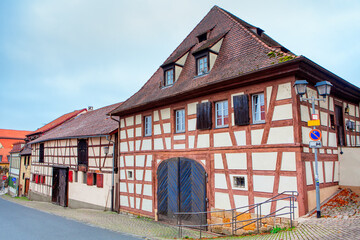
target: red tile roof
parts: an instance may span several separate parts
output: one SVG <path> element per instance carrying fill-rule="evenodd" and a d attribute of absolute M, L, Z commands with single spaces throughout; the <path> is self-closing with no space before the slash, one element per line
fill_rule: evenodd
<path fill-rule="evenodd" d="M 7 129 L 0 129 L 0 139 L 17 139 L 22 140 L 20 139 L 25 139 L 26 134 L 28 134 L 32 131 L 15 130 Z"/>
<path fill-rule="evenodd" d="M 17 142 L 13 144 L 13 148 L 11 149 L 10 153 L 16 153 L 20 152 L 25 144 L 25 141 L 20 141 L 22 142 Z"/>
<path fill-rule="evenodd" d="M 41 134 L 46 132 L 56 127 L 73 118 L 82 113 L 86 112 L 87 110 L 85 107 L 84 109 L 78 110 L 65 114 L 49 123 L 29 134 L 26 135 L 29 136 L 37 134 Z"/>
<path fill-rule="evenodd" d="M 189 50 L 190 51 L 182 71 L 178 79 L 172 87 L 163 88 L 159 87 L 164 79 L 163 69 L 160 67 L 141 89 L 110 114 L 115 115 L 125 114 L 138 107 L 151 108 L 153 103 L 162 100 L 166 103 L 165 99 L 170 98 L 191 92 L 202 87 L 206 87 L 210 85 L 226 79 L 232 78 L 261 69 L 278 64 L 278 59 L 282 56 L 277 56 L 270 58 L 267 54 L 273 51 L 278 51 L 284 56 L 297 57 L 261 31 L 262 30 L 247 23 L 228 12 L 216 6 L 214 6 L 210 11 L 183 41 L 167 59 L 162 66 L 168 64 L 182 56 Z M 208 47 L 217 42 L 220 36 L 224 35 L 223 42 L 215 64 L 209 73 L 200 77 L 196 77 L 195 57 L 191 54 Z M 209 32 L 207 40 L 199 43 L 197 37 L 205 32 Z"/>
<path fill-rule="evenodd" d="M 107 114 L 109 112 L 121 105 L 123 103 L 119 103 L 108 106 L 95 110 L 89 111 L 74 118 L 59 126 L 33 141 L 30 142 L 30 144 L 52 140 L 59 139 L 64 139 L 78 137 L 87 137 L 92 136 L 107 135 L 118 129 L 118 123 L 110 118 Z"/>

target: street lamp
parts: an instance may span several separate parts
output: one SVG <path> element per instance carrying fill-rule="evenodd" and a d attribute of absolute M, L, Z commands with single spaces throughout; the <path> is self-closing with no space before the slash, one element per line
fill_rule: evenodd
<path fill-rule="evenodd" d="M 319 82 L 314 86 L 316 87 L 319 94 L 323 98 L 316 98 L 312 95 L 311 98 L 303 98 L 302 96 L 306 93 L 306 89 L 308 82 L 305 80 L 297 80 L 294 85 L 293 87 L 295 88 L 296 94 L 300 96 L 300 101 L 309 101 L 312 105 L 312 113 L 315 114 L 315 101 L 326 101 L 326 96 L 330 95 L 330 92 L 332 84 L 330 82 L 326 81 Z M 317 218 L 321 218 L 320 203 L 319 178 L 318 171 L 318 169 L 317 148 L 312 148 L 314 149 L 315 161 L 315 173 L 316 195 L 316 202 L 317 214 Z M 312 129 L 316 129 L 315 125 Z"/>

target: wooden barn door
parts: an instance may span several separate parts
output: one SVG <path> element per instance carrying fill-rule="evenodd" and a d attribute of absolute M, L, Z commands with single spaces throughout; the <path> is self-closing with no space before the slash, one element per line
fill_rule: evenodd
<path fill-rule="evenodd" d="M 25 180 L 25 186 L 24 195 L 27 196 L 28 196 L 29 186 L 30 180 L 31 179 L 27 178 Z"/>
<path fill-rule="evenodd" d="M 52 202 L 64 207 L 67 207 L 68 203 L 68 169 L 66 168 L 55 168 L 54 166 L 53 171 L 53 176 L 52 197 Z"/>
<path fill-rule="evenodd" d="M 176 221 L 175 212 L 201 212 L 206 211 L 206 176 L 204 168 L 200 164 L 193 160 L 184 158 L 173 158 L 162 162 L 157 170 L 158 184 L 158 207 L 159 219 L 174 222 Z M 194 215 L 183 215 L 182 220 L 193 224 L 206 223 L 206 216 Z"/>

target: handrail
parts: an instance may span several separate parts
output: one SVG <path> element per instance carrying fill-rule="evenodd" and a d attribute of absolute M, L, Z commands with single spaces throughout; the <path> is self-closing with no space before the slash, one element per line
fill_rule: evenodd
<path fill-rule="evenodd" d="M 297 201 L 297 196 L 299 195 L 297 191 L 284 191 L 270 198 L 263 202 L 235 208 L 226 210 L 203 211 L 199 212 L 175 212 L 174 215 L 177 216 L 177 225 L 179 228 L 179 237 L 182 237 L 182 227 L 200 228 L 200 237 L 201 239 L 202 228 L 207 228 L 212 226 L 227 225 L 231 225 L 232 235 L 234 235 L 234 232 L 238 230 L 256 222 L 257 231 L 259 232 L 259 230 L 262 224 L 261 220 L 265 218 L 287 215 L 290 215 L 290 223 L 292 228 L 292 222 L 295 217 L 295 201 Z M 230 210 L 232 213 L 232 218 L 231 222 L 221 223 L 207 224 L 202 224 L 203 216 L 202 214 L 209 214 L 219 212 L 229 212 Z M 264 216 L 261 216 L 261 206 L 270 203 L 279 201 L 285 199 L 289 199 L 289 206 L 285 206 L 272 212 Z M 182 215 L 195 215 L 200 216 L 201 224 L 182 224 Z M 237 221 L 238 217 L 246 213 L 250 213 L 253 209 L 258 217 L 254 218 Z M 239 214 L 236 214 L 236 210 L 247 208 L 247 210 Z M 290 208 L 289 212 L 281 213 L 277 213 L 287 208 Z M 247 224 L 237 227 L 237 223 L 242 223 L 247 221 Z M 283 195 L 288 195 L 281 198 L 277 198 Z"/>

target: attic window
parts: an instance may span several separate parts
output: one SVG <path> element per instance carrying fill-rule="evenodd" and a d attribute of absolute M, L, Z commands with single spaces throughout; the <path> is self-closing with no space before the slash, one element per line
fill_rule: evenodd
<path fill-rule="evenodd" d="M 207 33 L 204 33 L 202 34 L 198 36 L 197 36 L 199 43 L 203 41 L 207 40 Z"/>
<path fill-rule="evenodd" d="M 164 86 L 169 86 L 173 84 L 174 82 L 174 69 L 172 68 L 167 70 L 166 69 L 164 76 L 165 74 L 164 78 L 165 76 Z"/>

